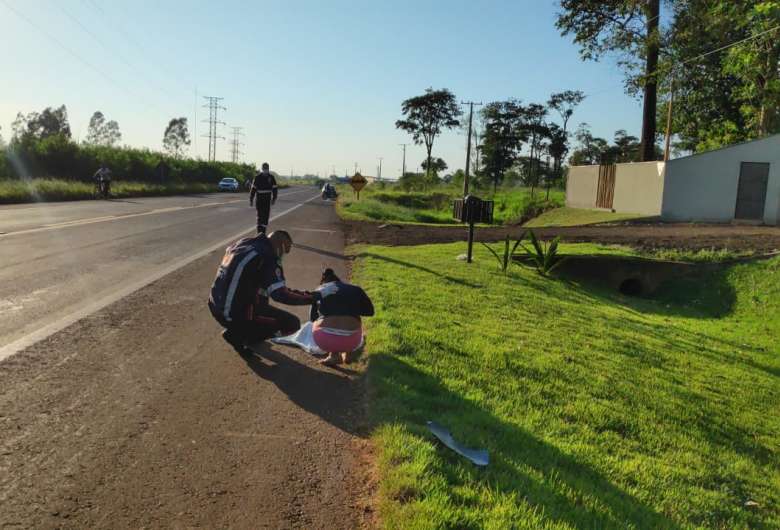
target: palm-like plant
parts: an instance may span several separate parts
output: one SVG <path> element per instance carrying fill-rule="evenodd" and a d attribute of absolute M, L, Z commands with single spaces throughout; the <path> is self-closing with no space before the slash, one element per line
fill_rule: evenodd
<path fill-rule="evenodd" d="M 565 261 L 566 258 L 558 256 L 558 248 L 560 236 L 555 237 L 552 241 L 548 243 L 540 242 L 532 230 L 529 230 L 529 238 L 533 248 L 531 249 L 522 245 L 528 255 L 539 273 L 544 276 L 548 275 Z"/>
<path fill-rule="evenodd" d="M 510 249 L 510 238 L 507 234 L 504 244 L 503 255 L 501 256 L 493 249 L 483 242 L 481 244 L 491 252 L 497 260 L 500 268 L 502 272 L 506 273 L 513 256 L 518 246 L 520 246 L 522 241 L 525 236 L 524 232 Z"/>

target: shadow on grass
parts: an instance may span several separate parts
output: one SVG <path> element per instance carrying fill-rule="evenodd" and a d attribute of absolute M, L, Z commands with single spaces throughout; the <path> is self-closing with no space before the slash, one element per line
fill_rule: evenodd
<path fill-rule="evenodd" d="M 395 264 L 406 268 L 410 268 L 430 274 L 440 278 L 446 281 L 467 287 L 474 288 L 481 288 L 482 285 L 474 283 L 458 278 L 453 277 L 423 266 L 417 264 L 378 254 L 367 252 L 361 252 L 354 257 L 357 258 L 371 258 Z"/>
<path fill-rule="evenodd" d="M 389 354 L 376 354 L 370 358 L 371 382 L 376 398 L 375 410 L 381 426 L 382 418 L 388 418 L 420 437 L 433 441 L 432 437 L 424 426 L 427 420 L 434 420 L 448 426 L 455 437 L 469 447 L 489 449 L 491 462 L 485 470 L 477 468 L 441 446 L 432 465 L 426 468 L 426 473 L 440 474 L 446 478 L 448 485 L 446 492 L 452 503 L 478 511 L 479 495 L 465 495 L 460 492 L 475 488 L 521 499 L 550 521 L 563 522 L 573 527 L 592 528 L 679 528 L 676 523 L 611 482 L 608 478 L 574 456 L 566 453 L 519 427 L 496 417 L 489 411 L 443 386 L 439 380 L 420 371 L 403 360 Z M 401 504 L 425 498 L 429 492 L 420 490 L 414 482 L 393 500 Z M 448 527 L 468 528 L 474 525 L 472 521 L 454 520 L 447 522 Z M 497 450 L 497 439 L 502 441 L 501 450 Z"/>

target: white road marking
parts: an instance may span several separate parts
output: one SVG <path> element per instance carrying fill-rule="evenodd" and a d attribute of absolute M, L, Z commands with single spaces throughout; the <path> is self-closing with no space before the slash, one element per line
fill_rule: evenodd
<path fill-rule="evenodd" d="M 114 215 L 74 220 L 50 224 L 39 227 L 8 232 L 0 232 L 0 237 L 6 238 L 13 236 L 71 227 L 132 218 L 184 210 L 238 203 L 245 201 L 240 199 L 217 202 L 212 202 L 190 206 L 179 206 L 164 208 L 160 208 L 143 212 L 126 214 Z M 290 193 L 280 194 L 280 198 L 302 193 L 310 190 L 303 190 Z"/>
<path fill-rule="evenodd" d="M 44 339 L 85 317 L 123 298 L 165 276 L 214 251 L 225 247 L 248 232 L 254 231 L 255 227 L 253 226 L 192 255 L 186 257 L 160 269 L 141 280 L 137 281 L 94 302 L 88 304 L 82 308 L 23 337 L 7 345 L 0 348 L 0 362 Z M 269 221 L 277 219 L 295 210 L 320 196 L 320 193 L 271 217 Z"/>

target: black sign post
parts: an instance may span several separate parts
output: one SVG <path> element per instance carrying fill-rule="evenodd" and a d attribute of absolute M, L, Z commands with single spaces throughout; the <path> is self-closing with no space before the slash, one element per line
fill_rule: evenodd
<path fill-rule="evenodd" d="M 459 221 L 468 223 L 469 228 L 468 237 L 467 263 L 472 263 L 472 254 L 474 230 L 475 223 L 483 223 L 490 224 L 493 220 L 493 201 L 484 201 L 473 195 L 468 195 L 463 199 L 456 199 L 453 204 L 453 217 Z"/>

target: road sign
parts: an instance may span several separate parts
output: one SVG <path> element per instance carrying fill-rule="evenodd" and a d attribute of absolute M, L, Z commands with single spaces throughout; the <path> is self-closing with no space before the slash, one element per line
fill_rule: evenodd
<path fill-rule="evenodd" d="M 365 187 L 367 183 L 366 178 L 359 173 L 355 173 L 355 175 L 351 178 L 350 183 L 353 189 L 357 192 L 361 191 Z"/>

